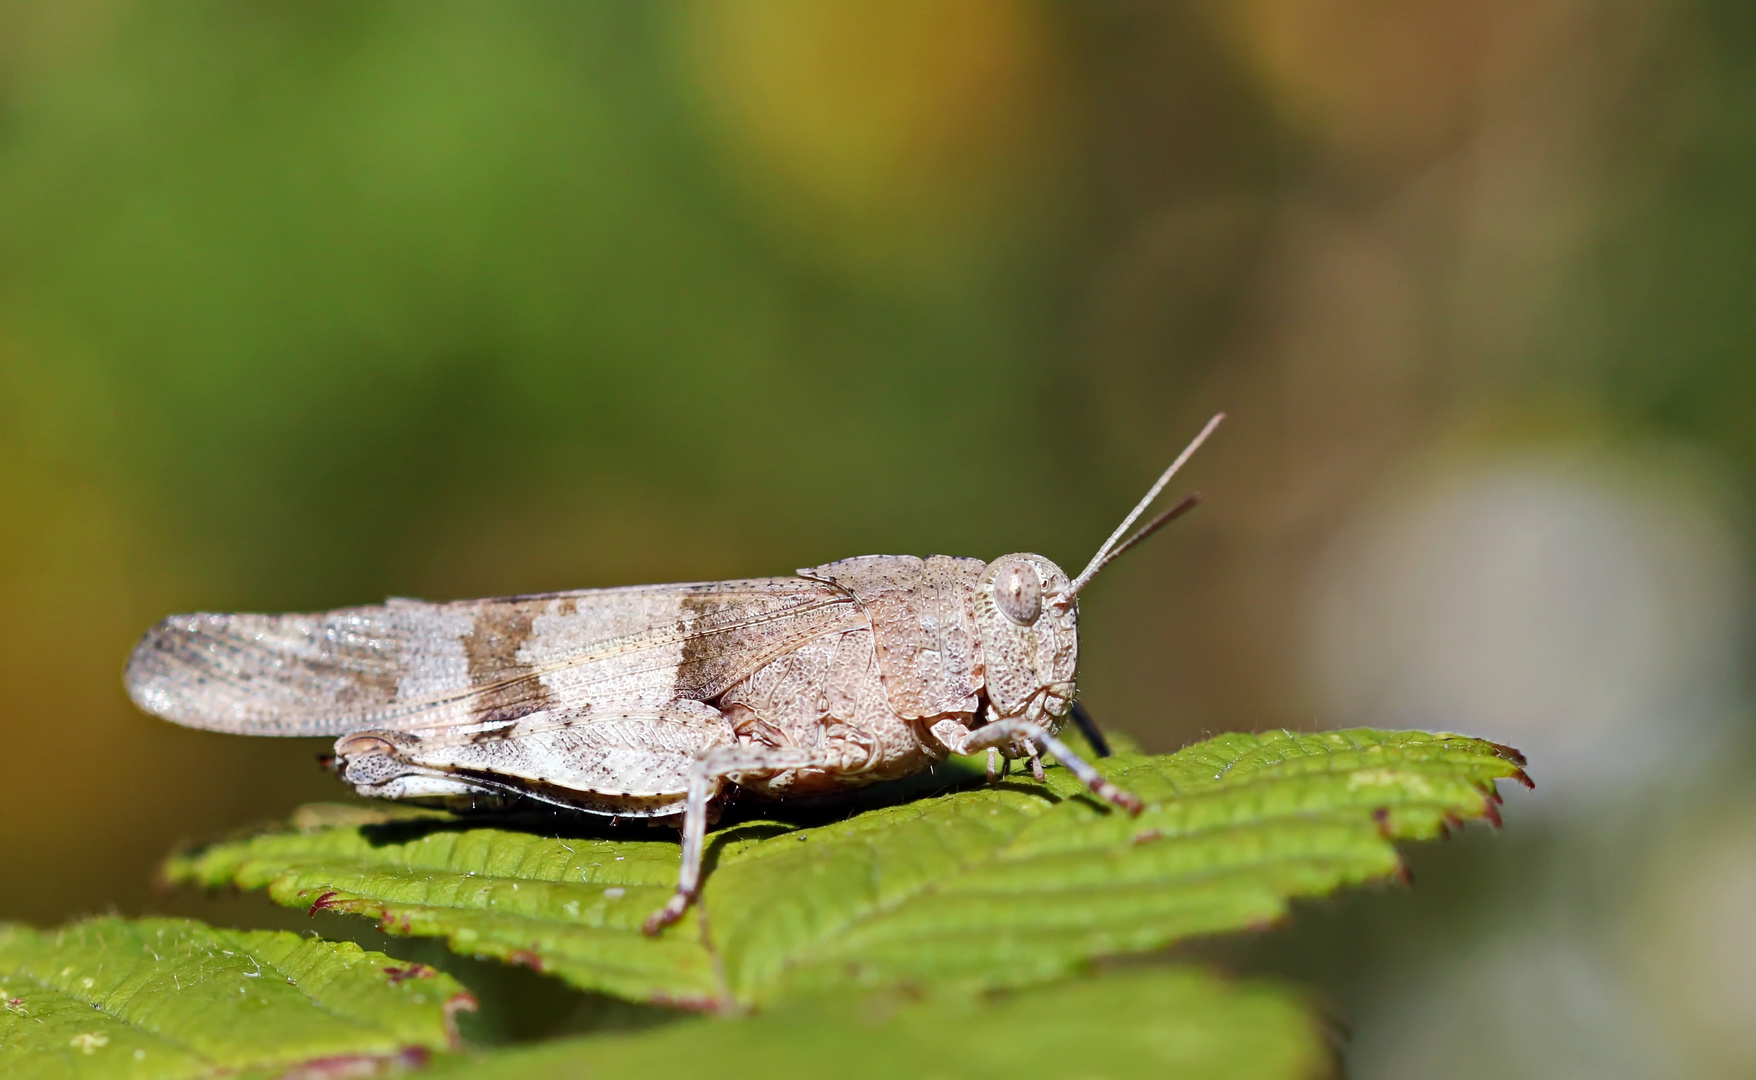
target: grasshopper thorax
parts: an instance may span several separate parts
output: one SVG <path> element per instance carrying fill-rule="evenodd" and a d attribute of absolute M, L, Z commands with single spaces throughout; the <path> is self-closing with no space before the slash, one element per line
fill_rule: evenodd
<path fill-rule="evenodd" d="M 987 565 L 975 589 L 975 609 L 984 668 L 983 679 L 990 719 L 1018 717 L 1051 726 L 1067 711 L 1073 696 L 1077 662 L 1077 601 L 1070 594 L 1070 577 L 1051 560 L 1029 552 L 1002 556 Z"/>

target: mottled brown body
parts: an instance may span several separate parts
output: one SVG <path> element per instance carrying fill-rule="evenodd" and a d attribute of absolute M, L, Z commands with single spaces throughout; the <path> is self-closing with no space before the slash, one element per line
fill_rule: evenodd
<path fill-rule="evenodd" d="M 336 769 L 363 795 L 471 805 L 517 795 L 596 814 L 687 821 L 694 801 L 705 827 L 733 785 L 757 798 L 823 796 L 915 773 L 967 746 L 979 719 L 1014 720 L 1052 731 L 1071 702 L 1077 658 L 1077 605 L 1042 607 L 1031 625 L 1017 625 L 995 606 L 990 565 L 963 557 L 868 556 L 801 571 L 800 577 L 576 592 L 445 604 L 406 601 L 312 615 L 189 615 L 166 619 L 136 647 L 126 679 L 141 707 L 182 724 L 224 731 L 282 735 L 337 734 Z M 1041 556 L 1015 555 L 995 563 L 1051 599 L 1067 590 L 1067 576 Z M 1008 756 L 1035 755 L 1028 739 L 1014 731 L 992 747 Z"/>
<path fill-rule="evenodd" d="M 743 770 L 739 786 L 758 796 L 820 795 L 918 772 L 949 752 L 929 729 L 939 719 L 972 721 L 984 702 L 984 667 L 975 598 L 985 563 L 972 559 L 874 555 L 802 571 L 800 577 L 576 592 L 432 605 L 412 601 L 312 615 L 193 615 L 168 618 L 141 641 L 128 668 L 127 685 L 141 707 L 182 724 L 224 731 L 284 735 L 338 734 L 338 768 L 362 793 L 387 797 L 465 800 L 515 794 L 620 818 L 680 816 L 690 762 L 703 751 L 732 746 L 809 751 L 820 763 L 771 771 Z M 1050 659 L 1054 682 L 1033 704 L 1036 717 L 1063 714 L 1076 664 L 1075 613 L 1065 615 L 1067 641 Z M 1030 557 L 1064 587 L 1066 578 L 1046 560 Z"/>

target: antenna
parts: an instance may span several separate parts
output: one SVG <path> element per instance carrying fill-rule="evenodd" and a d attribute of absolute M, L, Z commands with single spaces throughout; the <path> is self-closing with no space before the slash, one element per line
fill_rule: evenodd
<path fill-rule="evenodd" d="M 1192 492 L 1173 507 L 1161 513 L 1122 542 L 1114 547 L 1097 567 L 1091 573 L 1091 578 L 1126 551 L 1199 504 L 1201 500 L 1200 492 Z"/>
<path fill-rule="evenodd" d="M 1225 417 L 1224 412 L 1215 415 L 1179 455 L 1101 547 L 1086 567 L 1073 581 L 1062 601 L 1070 601 L 1091 581 L 1102 568 L 1123 552 L 1198 504 L 1200 495 L 1191 495 L 1159 516 L 1125 540 L 1121 539 L 1153 502 L 1172 478 L 1213 432 Z"/>

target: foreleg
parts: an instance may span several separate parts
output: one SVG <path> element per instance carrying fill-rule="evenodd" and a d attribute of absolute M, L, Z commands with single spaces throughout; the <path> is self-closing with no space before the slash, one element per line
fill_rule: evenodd
<path fill-rule="evenodd" d="M 1116 787 L 1040 725 L 1021 718 L 1007 718 L 988 723 L 973 731 L 957 720 L 942 720 L 932 726 L 931 733 L 952 753 L 962 755 L 976 753 L 989 748 L 1003 747 L 1017 739 L 1023 739 L 1036 750 L 1053 755 L 1082 781 L 1098 797 L 1137 816 L 1144 807 L 1138 798 Z"/>
<path fill-rule="evenodd" d="M 987 782 L 991 784 L 1007 778 L 1010 774 L 1013 759 L 1009 757 L 1002 758 L 998 748 L 990 747 L 987 752 L 986 774 Z"/>
<path fill-rule="evenodd" d="M 724 780 L 748 773 L 771 774 L 798 768 L 837 768 L 846 765 L 844 754 L 837 750 L 758 746 L 733 746 L 716 748 L 695 759 L 689 770 L 682 834 L 681 866 L 676 890 L 666 905 L 647 919 L 642 929 L 649 936 L 681 918 L 699 891 L 709 804 Z"/>

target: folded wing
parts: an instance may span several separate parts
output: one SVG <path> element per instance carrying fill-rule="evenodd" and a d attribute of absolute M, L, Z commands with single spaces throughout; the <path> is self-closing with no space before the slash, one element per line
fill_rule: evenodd
<path fill-rule="evenodd" d="M 124 681 L 133 700 L 146 711 L 187 726 L 244 734 L 294 736 L 337 735 L 369 728 L 409 730 L 514 718 L 544 709 L 579 711 L 657 707 L 678 699 L 709 700 L 774 657 L 820 634 L 852 628 L 864 619 L 850 593 L 833 585 L 794 577 L 570 592 L 437 604 L 409 601 L 311 614 L 198 614 L 171 616 L 147 633 L 132 653 Z"/>

